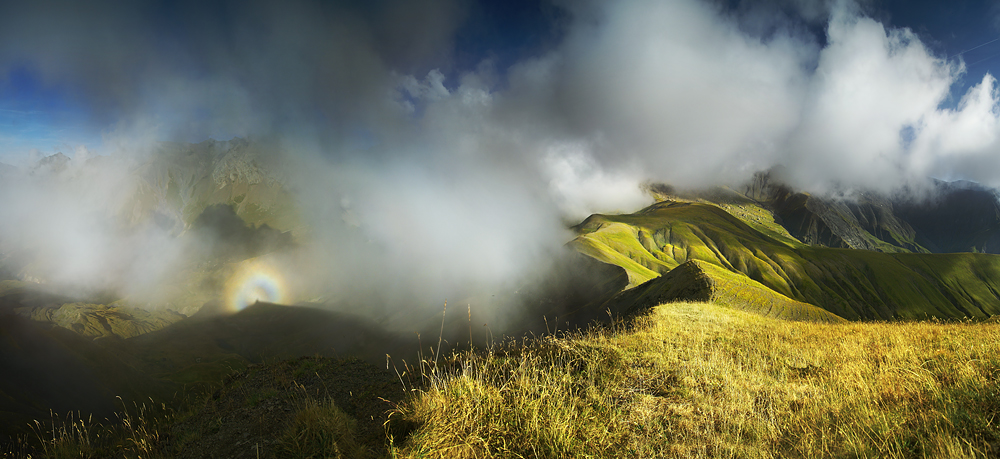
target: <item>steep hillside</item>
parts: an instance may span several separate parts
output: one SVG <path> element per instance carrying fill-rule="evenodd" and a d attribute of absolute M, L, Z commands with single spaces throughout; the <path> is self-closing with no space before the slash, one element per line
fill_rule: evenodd
<path fill-rule="evenodd" d="M 96 341 L 64 328 L 36 322 L 18 316 L 0 313 L 0 391 L 0 438 L 27 430 L 29 422 L 36 419 L 47 419 L 51 410 L 60 413 L 75 411 L 93 414 L 98 417 L 110 416 L 121 404 L 115 396 L 120 396 L 127 402 L 145 400 L 147 396 L 168 397 L 173 393 L 174 387 L 139 370 L 129 355 L 113 351 L 108 341 Z"/>
<path fill-rule="evenodd" d="M 363 357 L 374 363 L 384 363 L 386 353 L 397 354 L 414 349 L 414 340 L 403 340 L 382 330 L 379 326 L 359 317 L 311 308 L 258 303 L 232 315 L 201 314 L 126 340 L 116 336 L 94 339 L 63 327 L 0 311 L 0 383 L 0 433 L 12 434 L 25 431 L 31 420 L 49 418 L 49 408 L 60 414 L 72 411 L 105 417 L 121 406 L 118 395 L 127 402 L 142 401 L 171 402 L 176 395 L 185 396 L 219 385 L 230 374 L 257 363 L 307 356 Z"/>
<path fill-rule="evenodd" d="M 157 330 L 183 319 L 184 315 L 172 310 L 148 310 L 131 306 L 114 304 L 110 305 L 74 302 L 40 307 L 20 307 L 12 309 L 14 313 L 23 317 L 37 322 L 60 326 L 90 338 L 115 336 L 123 338 L 128 338 Z"/>
<path fill-rule="evenodd" d="M 162 432 L 170 437 L 168 456 L 179 458 L 223 457 L 230 458 L 335 457 L 351 458 L 382 457 L 387 449 L 387 433 L 388 414 L 406 395 L 398 376 L 384 367 L 380 368 L 356 359 L 341 360 L 328 358 L 308 357 L 252 366 L 227 378 L 221 389 L 183 415 Z M 397 429 L 396 434 L 402 436 L 409 432 Z"/>
<path fill-rule="evenodd" d="M 163 308 L 146 309 L 120 301 L 104 301 L 108 298 L 74 298 L 47 292 L 43 285 L 33 284 L 15 280 L 1 280 L 0 285 L 0 314 L 15 315 L 42 324 L 62 327 L 87 338 L 111 337 L 128 338 L 160 329 L 187 317 L 171 309 Z"/>
<path fill-rule="evenodd" d="M 394 358 L 391 369 L 350 359 L 305 358 L 251 365 L 228 376 L 222 385 L 169 414 L 130 415 L 128 428 L 116 424 L 77 429 L 60 422 L 43 425 L 42 436 L 52 439 L 45 449 L 63 453 L 62 457 L 358 457 L 362 458 L 495 457 L 591 457 L 595 458 L 702 457 L 784 457 L 989 458 L 1000 452 L 1000 429 L 994 419 L 1000 406 L 1000 391 L 995 376 L 1000 369 L 1000 327 L 995 323 L 821 323 L 782 320 L 706 303 L 677 302 L 653 307 L 622 325 L 469 349 L 408 365 Z M 22 448 L 10 457 L 50 457 Z"/>
<path fill-rule="evenodd" d="M 413 344 L 408 340 L 403 342 L 374 323 L 358 316 L 299 306 L 283 306 L 258 302 L 235 314 L 227 315 L 200 314 L 166 328 L 122 342 L 118 351 L 133 356 L 144 372 L 164 380 L 191 387 L 216 385 L 230 371 L 267 360 L 313 355 L 364 357 L 374 362 L 384 361 L 384 355 Z"/>
<path fill-rule="evenodd" d="M 578 250 L 602 261 L 620 266 L 628 272 L 631 288 L 666 272 L 689 260 L 699 260 L 745 275 L 782 295 L 817 306 L 846 319 L 914 319 L 928 317 L 958 318 L 967 317 L 985 318 L 1000 312 L 1000 257 L 983 254 L 928 254 L 888 253 L 807 245 L 786 239 L 778 239 L 752 227 L 715 205 L 706 203 L 663 201 L 630 215 L 593 215 L 576 227 L 580 235 L 571 243 Z"/>

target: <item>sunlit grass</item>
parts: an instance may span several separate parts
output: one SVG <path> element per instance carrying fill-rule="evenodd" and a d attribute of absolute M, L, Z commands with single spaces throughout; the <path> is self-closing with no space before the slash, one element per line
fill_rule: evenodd
<path fill-rule="evenodd" d="M 1000 326 L 995 324 L 887 323 L 823 324 L 781 321 L 705 304 L 671 304 L 658 307 L 628 330 L 603 330 L 562 338 L 544 338 L 528 345 L 459 357 L 451 374 L 435 377 L 432 385 L 400 408 L 400 414 L 421 426 L 406 440 L 397 440 L 394 453 L 401 457 L 986 457 L 1000 453 L 1000 385 Z"/>
<path fill-rule="evenodd" d="M 841 323 L 792 322 L 705 303 L 674 303 L 659 306 L 634 321 L 562 336 L 551 336 L 427 360 L 416 388 L 409 387 L 404 373 L 399 378 L 411 395 L 389 415 L 385 434 L 390 437 L 388 450 L 363 450 L 355 440 L 355 421 L 329 400 L 294 391 L 296 406 L 287 423 L 274 424 L 274 432 L 250 440 L 261 457 L 391 457 L 412 458 L 727 457 L 752 458 L 796 457 L 939 458 L 996 457 L 1000 452 L 1000 322 Z M 101 424 L 77 416 L 36 424 L 34 450 L 8 451 L 12 457 L 169 457 L 174 449 L 164 439 L 175 419 L 164 406 L 157 414 L 135 404 L 118 416 L 117 423 Z"/>

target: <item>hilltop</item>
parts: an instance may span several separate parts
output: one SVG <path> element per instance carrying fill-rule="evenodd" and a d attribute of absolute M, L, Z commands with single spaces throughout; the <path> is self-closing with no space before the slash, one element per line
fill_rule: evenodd
<path fill-rule="evenodd" d="M 1000 450 L 1000 429 L 993 420 L 1000 407 L 1000 392 L 993 376 L 1000 371 L 1000 325 L 993 323 L 825 323 L 777 319 L 714 304 L 678 302 L 652 307 L 631 321 L 600 328 L 427 358 L 411 366 L 394 361 L 389 372 L 357 361 L 310 358 L 252 365 L 227 377 L 223 385 L 172 414 L 129 415 L 135 427 L 121 432 L 93 426 L 57 435 L 46 448 L 102 456 L 129 453 L 155 457 L 186 457 L 207 452 L 225 457 L 689 457 L 693 456 L 784 457 L 994 457 Z"/>
<path fill-rule="evenodd" d="M 392 457 L 890 457 L 994 457 L 1000 450 L 1000 429 L 992 419 L 1000 408 L 1000 391 L 993 375 L 1000 370 L 1000 328 L 995 324 L 910 324 L 820 323 L 781 320 L 704 303 L 675 303 L 658 306 L 624 327 L 592 331 L 581 335 L 545 338 L 526 346 L 462 355 L 454 369 L 433 375 L 433 383 L 400 408 L 404 418 L 418 425 Z"/>
<path fill-rule="evenodd" d="M 841 323 L 846 320 L 815 306 L 791 299 L 774 291 L 738 272 L 727 270 L 703 261 L 688 260 L 665 274 L 619 294 L 605 305 L 622 317 L 645 312 L 655 306 L 666 303 L 700 301 L 756 313 L 764 316 L 790 320 Z"/>

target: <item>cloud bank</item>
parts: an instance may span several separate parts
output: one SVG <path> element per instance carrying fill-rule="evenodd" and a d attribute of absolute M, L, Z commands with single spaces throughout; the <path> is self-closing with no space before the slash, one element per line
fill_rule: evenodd
<path fill-rule="evenodd" d="M 1000 94 L 989 74 L 965 95 L 950 92 L 964 72 L 964 62 L 935 55 L 910 30 L 885 27 L 851 2 L 774 2 L 775 8 L 725 8 L 709 1 L 639 1 L 558 3 L 552 25 L 558 39 L 500 69 L 488 55 L 472 68 L 460 68 L 457 56 L 469 6 L 449 1 L 381 1 L 373 4 L 294 2 L 183 2 L 169 11 L 153 3 L 25 3 L 6 6 L 0 25 L 0 88 L 12 95 L 18 74 L 33 74 L 44 89 L 69 101 L 106 138 L 101 152 L 132 164 L 151 155 L 156 141 L 247 136 L 272 139 L 282 153 L 280 172 L 307 217 L 309 247 L 297 256 L 298 276 L 347 297 L 385 297 L 373 302 L 434 310 L 446 299 L 482 299 L 513 289 L 545 269 L 545 262 L 571 237 L 565 226 L 594 212 L 634 211 L 649 202 L 639 185 L 650 180 L 687 188 L 739 183 L 761 170 L 782 166 L 791 185 L 817 193 L 872 189 L 886 192 L 917 188 L 930 177 L 971 180 L 1000 187 Z M 155 284 L 193 249 L 152 228 L 126 240 L 93 217 L 120 211 L 115 199 L 131 186 L 127 167 L 83 192 L 37 180 L 5 182 L 0 228 L 7 247 L 41 249 L 67 280 L 117 287 Z M 387 306 L 375 315 L 392 315 L 398 306 Z M 954 108 L 942 108 L 952 98 L 961 100 Z"/>

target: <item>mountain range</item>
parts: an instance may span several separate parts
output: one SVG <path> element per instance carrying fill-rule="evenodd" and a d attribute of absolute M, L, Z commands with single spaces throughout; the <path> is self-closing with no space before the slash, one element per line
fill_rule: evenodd
<path fill-rule="evenodd" d="M 820 322 L 985 319 L 1000 315 L 1000 205 L 995 191 L 971 183 L 934 181 L 927 190 L 894 197 L 863 191 L 832 197 L 795 191 L 768 172 L 743 185 L 685 192 L 660 183 L 646 186 L 654 203 L 631 214 L 594 214 L 571 228 L 576 234 L 566 246 L 576 251 L 553 263 L 552 272 L 513 294 L 526 311 L 507 327 L 507 334 L 539 333 L 638 314 L 658 304 L 675 301 L 703 301 L 781 319 Z M 175 237 L 214 241 L 209 251 L 171 275 L 162 287 L 170 304 L 151 305 L 113 291 L 79 295 L 60 293 L 35 276 L 30 250 L 5 250 L 0 255 L 0 380 L 0 431 L 22 433 L 29 420 L 74 409 L 108 416 L 121 400 L 168 399 L 214 388 L 228 375 L 256 363 L 306 355 L 355 356 L 384 364 L 386 354 L 404 355 L 414 349 L 413 339 L 389 332 L 383 322 L 343 311 L 365 307 L 352 297 L 332 312 L 324 302 L 277 305 L 262 301 L 237 312 L 225 308 L 222 289 L 241 263 L 303 244 L 310 232 L 267 144 L 238 139 L 192 144 L 164 143 L 142 160 L 132 160 L 126 165 L 134 186 L 113 219 L 125 228 L 153 224 Z M 472 327 L 472 308 L 468 317 L 457 313 L 421 331 L 450 345 L 487 340 L 487 332 Z M 72 159 L 57 153 L 28 168 L 31 174 L 71 174 Z M 91 157 L 83 167 L 106 168 L 120 159 Z M 0 167 L 0 176 L 25 172 L 11 167 Z"/>

